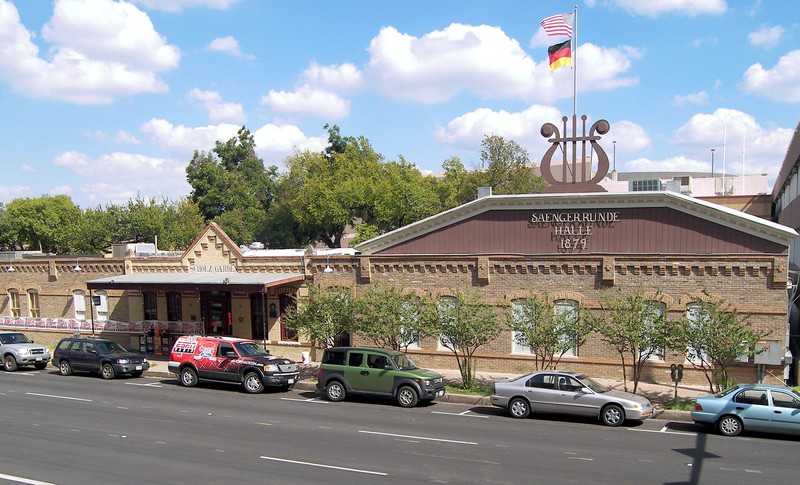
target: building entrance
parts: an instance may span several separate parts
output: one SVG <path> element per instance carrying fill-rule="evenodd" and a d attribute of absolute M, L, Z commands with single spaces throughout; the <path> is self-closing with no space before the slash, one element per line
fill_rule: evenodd
<path fill-rule="evenodd" d="M 230 310 L 230 293 L 224 292 L 200 292 L 201 318 L 204 325 L 206 335 L 232 335 L 232 318 Z"/>

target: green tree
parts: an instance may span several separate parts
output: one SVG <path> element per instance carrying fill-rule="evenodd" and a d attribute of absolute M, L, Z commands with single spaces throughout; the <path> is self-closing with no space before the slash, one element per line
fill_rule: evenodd
<path fill-rule="evenodd" d="M 663 351 L 667 345 L 667 324 L 660 302 L 645 297 L 641 288 L 625 294 L 618 288 L 613 295 L 606 293 L 603 297 L 602 314 L 596 316 L 594 327 L 604 341 L 619 354 L 622 367 L 624 388 L 627 392 L 627 366 L 626 357 L 630 357 L 633 374 L 633 393 L 637 392 L 642 370 L 645 364 L 651 356 Z"/>
<path fill-rule="evenodd" d="M 546 187 L 546 182 L 540 177 L 533 174 L 533 168 L 528 152 L 513 140 L 508 140 L 498 135 L 489 135 L 484 137 L 481 146 L 481 171 L 479 175 L 480 185 L 492 187 L 493 194 L 529 194 L 542 192 Z"/>
<path fill-rule="evenodd" d="M 21 198 L 10 201 L 6 206 L 6 215 L 7 229 L 11 231 L 10 240 L 16 250 L 35 250 L 40 249 L 45 252 L 60 254 L 71 252 L 76 243 L 69 238 L 73 235 L 64 229 L 78 224 L 81 218 L 81 209 L 74 205 L 70 197 L 63 195 L 45 196 L 34 198 Z"/>
<path fill-rule="evenodd" d="M 428 318 L 431 318 L 440 337 L 441 344 L 453 353 L 457 360 L 464 388 L 469 389 L 473 388 L 475 384 L 475 373 L 476 369 L 475 354 L 479 348 L 494 340 L 499 334 L 501 329 L 498 323 L 498 315 L 495 307 L 483 301 L 477 293 L 464 294 L 459 292 L 454 298 L 439 299 L 438 303 L 429 306 Z"/>
<path fill-rule="evenodd" d="M 421 317 L 425 314 L 424 300 L 415 295 L 406 293 L 403 289 L 379 282 L 373 285 L 365 292 L 356 297 L 356 329 L 364 338 L 373 342 L 376 346 L 405 352 L 410 344 L 421 339 L 435 334 L 434 330 L 427 325 L 428 321 Z"/>
<path fill-rule="evenodd" d="M 535 369 L 555 369 L 563 356 L 571 349 L 583 346 L 592 330 L 591 322 L 584 310 L 571 306 L 557 305 L 549 294 L 537 295 L 533 295 L 512 301 L 511 309 L 506 318 L 507 327 L 513 332 L 515 340 L 519 345 L 530 348 L 535 357 Z"/>
<path fill-rule="evenodd" d="M 717 298 L 704 289 L 704 299 L 697 304 L 690 306 L 686 319 L 682 322 L 679 342 L 686 353 L 687 358 L 693 367 L 702 371 L 708 383 L 711 392 L 718 392 L 732 383 L 728 371 L 729 367 L 744 357 L 752 357 L 760 352 L 755 348 L 758 341 L 769 335 L 768 331 L 753 327 L 748 321 L 750 315 L 739 315 L 736 309 L 724 299 Z"/>
<path fill-rule="evenodd" d="M 296 306 L 289 308 L 284 317 L 287 327 L 305 335 L 313 344 L 327 348 L 335 346 L 342 338 L 350 334 L 355 327 L 355 305 L 349 289 L 341 287 L 333 287 L 321 288 L 310 284 L 308 298 L 298 301 Z"/>
<path fill-rule="evenodd" d="M 260 233 L 266 218 L 266 214 L 274 198 L 277 181 L 277 168 L 273 166 L 266 169 L 262 160 L 256 155 L 254 138 L 246 128 L 242 126 L 237 136 L 224 142 L 217 141 L 214 149 L 210 152 L 196 151 L 186 168 L 187 180 L 192 187 L 190 198 L 197 205 L 205 221 L 217 220 L 227 212 L 238 210 L 238 214 L 230 214 L 220 221 L 221 227 L 226 221 L 231 232 L 235 228 L 242 234 L 241 238 L 251 238 L 256 234 Z M 249 242 L 245 239 L 238 239 L 240 243 Z"/>

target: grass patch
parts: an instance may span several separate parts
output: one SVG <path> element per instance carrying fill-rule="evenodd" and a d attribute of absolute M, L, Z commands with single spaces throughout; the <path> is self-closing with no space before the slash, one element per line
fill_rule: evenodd
<path fill-rule="evenodd" d="M 694 411 L 694 400 L 670 400 L 665 402 L 664 403 L 664 408 L 668 410 L 687 411 Z"/>
<path fill-rule="evenodd" d="M 447 393 L 456 394 L 466 394 L 483 396 L 487 396 L 491 395 L 491 388 L 484 386 L 474 386 L 470 388 L 465 388 L 461 386 L 446 385 L 445 388 Z"/>

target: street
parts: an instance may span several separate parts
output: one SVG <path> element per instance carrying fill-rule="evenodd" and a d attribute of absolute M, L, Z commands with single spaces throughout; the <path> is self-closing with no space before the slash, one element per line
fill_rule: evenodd
<path fill-rule="evenodd" d="M 52 367 L 44 371 L 0 372 L 0 437 L 4 443 L 0 466 L 0 483 L 113 484 L 122 483 L 356 483 L 604 483 L 627 484 L 658 483 L 787 483 L 794 480 L 800 438 L 754 435 L 726 438 L 692 424 L 654 420 L 612 429 L 590 420 L 538 415 L 526 420 L 513 420 L 499 409 L 442 403 L 402 410 L 392 401 L 360 399 L 331 404 L 307 391 L 272 392 L 256 395 L 244 394 L 240 387 L 205 383 L 194 389 L 179 387 L 175 378 L 124 378 L 108 381 L 90 375 L 59 376 Z"/>

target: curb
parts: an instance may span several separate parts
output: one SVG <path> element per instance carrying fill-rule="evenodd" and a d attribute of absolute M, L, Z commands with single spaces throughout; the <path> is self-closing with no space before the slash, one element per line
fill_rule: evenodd
<path fill-rule="evenodd" d="M 490 397 L 465 394 L 446 393 L 443 397 L 437 399 L 437 402 L 442 402 L 462 404 L 487 407 L 492 407 Z M 657 408 L 651 419 L 691 423 L 692 419 L 688 411 L 666 410 L 662 408 Z M 316 383 L 309 380 L 301 380 L 294 385 L 292 389 L 304 391 L 316 391 Z M 177 377 L 173 373 L 156 370 L 145 372 L 145 376 L 155 378 L 164 378 Z"/>

